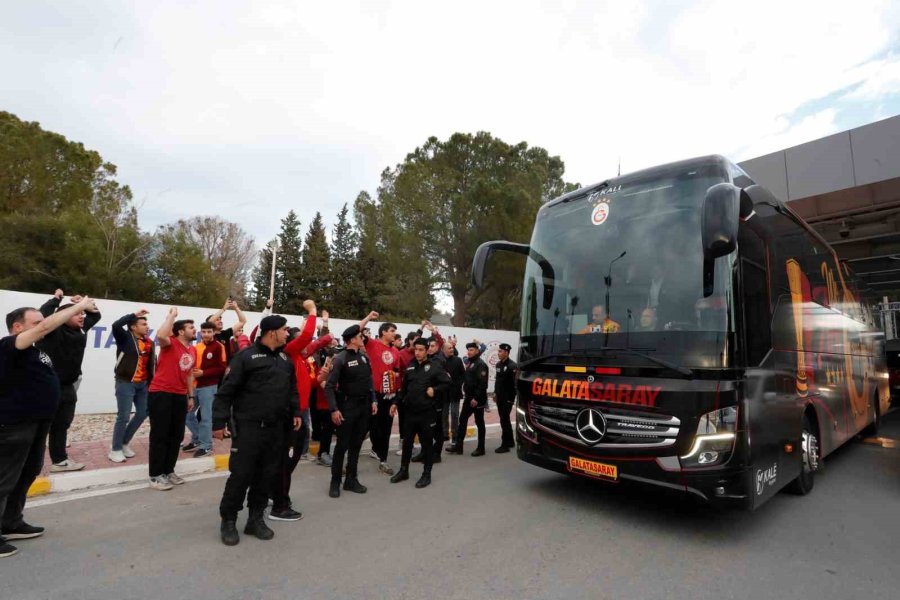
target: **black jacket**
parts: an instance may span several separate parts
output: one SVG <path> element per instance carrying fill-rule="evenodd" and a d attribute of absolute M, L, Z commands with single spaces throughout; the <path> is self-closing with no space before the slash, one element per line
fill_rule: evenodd
<path fill-rule="evenodd" d="M 464 396 L 466 401 L 476 400 L 479 407 L 487 406 L 487 391 L 489 370 L 487 365 L 479 356 L 466 365 L 464 385 Z"/>
<path fill-rule="evenodd" d="M 35 345 L 51 358 L 54 369 L 62 385 L 70 385 L 75 383 L 82 374 L 81 368 L 87 341 L 87 332 L 100 320 L 101 316 L 99 312 L 86 312 L 83 328 L 75 329 L 65 324 L 52 331 Z M 53 297 L 39 309 L 43 316 L 48 317 L 56 312 L 60 305 L 61 299 Z"/>
<path fill-rule="evenodd" d="M 138 344 L 128 327 L 136 321 L 137 317 L 132 313 L 128 313 L 113 323 L 111 329 L 117 348 L 114 372 L 116 379 L 131 382 L 134 377 L 138 363 L 139 351 Z M 147 380 L 148 384 L 152 379 L 155 371 L 156 357 L 154 341 L 148 337 L 144 340 L 148 343 Z"/>
<path fill-rule="evenodd" d="M 514 402 L 516 397 L 516 378 L 518 367 L 514 361 L 508 359 L 505 361 L 498 361 L 495 367 L 495 394 L 498 402 L 502 401 L 509 403 Z"/>
<path fill-rule="evenodd" d="M 416 360 L 405 369 L 404 384 L 392 403 L 397 404 L 402 402 L 405 409 L 412 413 L 418 413 L 439 408 L 442 396 L 451 384 L 451 379 L 439 361 L 432 358 L 420 363 Z M 433 398 L 426 395 L 429 387 L 433 388 Z"/>
<path fill-rule="evenodd" d="M 364 353 L 352 350 L 347 349 L 335 356 L 332 362 L 332 369 L 325 387 L 325 391 L 331 412 L 338 410 L 338 399 L 350 398 L 358 401 L 361 397 L 364 401 L 375 402 L 376 398 L 372 383 L 371 366 L 368 358 Z"/>
<path fill-rule="evenodd" d="M 452 402 L 458 400 L 462 397 L 462 390 L 465 379 L 465 366 L 462 360 L 457 354 L 445 359 L 445 367 L 452 381 L 448 394 Z"/>
<path fill-rule="evenodd" d="M 228 419 L 233 417 L 237 421 L 251 421 L 269 424 L 281 423 L 293 417 L 300 417 L 300 405 L 295 371 L 293 361 L 282 350 L 272 351 L 258 340 L 254 344 L 238 353 L 231 361 L 228 373 L 218 388 L 213 405 L 213 429 L 223 429 Z"/>

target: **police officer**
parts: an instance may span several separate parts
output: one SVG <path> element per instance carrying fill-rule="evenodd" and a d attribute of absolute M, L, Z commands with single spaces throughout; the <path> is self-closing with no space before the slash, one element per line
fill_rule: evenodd
<path fill-rule="evenodd" d="M 266 541 L 272 539 L 275 533 L 264 523 L 264 511 L 278 473 L 286 420 L 292 419 L 295 431 L 302 425 L 294 364 L 282 350 L 288 335 L 287 321 L 283 316 L 269 315 L 260 322 L 260 334 L 255 343 L 237 354 L 231 361 L 228 373 L 217 391 L 213 408 L 213 438 L 223 439 L 226 422 L 233 422 L 231 455 L 229 463 L 230 475 L 226 483 L 220 506 L 222 542 L 232 547 L 240 542 L 236 526 L 237 513 L 242 509 L 246 495 L 249 514 L 244 533 Z"/>
<path fill-rule="evenodd" d="M 445 419 L 444 411 L 449 408 L 449 387 L 442 387 L 434 402 L 435 419 L 432 434 L 432 463 L 440 463 L 444 440 L 444 435 L 442 423 Z M 441 350 L 443 344 L 435 337 L 423 341 L 427 343 L 427 359 L 435 368 L 447 373 L 446 358 Z M 411 462 L 423 462 L 425 452 L 421 451 L 412 457 Z"/>
<path fill-rule="evenodd" d="M 440 410 L 436 410 L 451 382 L 450 378 L 442 364 L 428 357 L 427 352 L 428 342 L 420 338 L 414 342 L 414 362 L 405 369 L 404 384 L 390 409 L 392 415 L 396 413 L 398 404 L 402 401 L 406 412 L 404 437 L 400 470 L 391 479 L 391 484 L 409 479 L 408 468 L 411 457 L 414 438 L 417 434 L 421 443 L 424 466 L 423 474 L 414 486 L 420 489 L 431 484 L 431 474 L 433 462 L 432 449 L 432 441 L 436 431 L 442 435 L 440 424 Z"/>
<path fill-rule="evenodd" d="M 518 368 L 516 363 L 508 358 L 512 347 L 508 344 L 501 343 L 498 351 L 499 359 L 495 367 L 495 397 L 498 409 L 502 434 L 501 445 L 494 452 L 499 453 L 506 453 L 515 446 L 510 416 L 516 397 L 516 377 Z"/>
<path fill-rule="evenodd" d="M 357 472 L 359 453 L 369 427 L 369 416 L 377 414 L 378 406 L 372 383 L 371 369 L 368 358 L 361 352 L 364 342 L 361 327 L 357 324 L 346 329 L 342 335 L 346 349 L 336 356 L 332 363 L 332 370 L 326 383 L 325 390 L 333 423 L 336 427 L 337 441 L 332 458 L 332 474 L 329 496 L 335 498 L 340 497 L 341 481 L 345 453 L 349 452 L 347 474 L 342 489 L 358 493 L 365 493 L 368 489 L 358 481 Z"/>
<path fill-rule="evenodd" d="M 480 347 L 476 342 L 471 342 L 466 345 L 469 360 L 465 367 L 464 392 L 464 400 L 454 444 L 447 448 L 448 453 L 462 454 L 465 435 L 469 417 L 474 414 L 476 424 L 478 431 L 478 446 L 471 456 L 481 456 L 485 454 L 485 431 L 484 412 L 487 402 L 488 366 L 480 357 Z"/>

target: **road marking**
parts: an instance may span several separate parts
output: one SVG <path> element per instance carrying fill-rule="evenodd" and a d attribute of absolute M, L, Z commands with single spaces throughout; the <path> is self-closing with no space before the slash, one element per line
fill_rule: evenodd
<path fill-rule="evenodd" d="M 125 485 L 116 485 L 104 488 L 66 494 L 49 496 L 45 498 L 27 502 L 27 508 L 31 508 L 55 504 L 63 502 L 78 500 L 143 489 L 149 489 L 147 481 L 142 483 Z M 186 482 L 190 482 L 226 476 L 228 472 L 213 472 L 188 476 L 184 477 Z"/>

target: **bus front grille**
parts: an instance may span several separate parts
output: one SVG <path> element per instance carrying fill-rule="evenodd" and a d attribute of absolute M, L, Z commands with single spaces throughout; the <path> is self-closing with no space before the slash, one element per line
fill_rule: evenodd
<path fill-rule="evenodd" d="M 529 405 L 531 418 L 537 428 L 546 432 L 584 446 L 599 448 L 660 448 L 674 445 L 680 429 L 680 420 L 672 416 L 613 408 L 555 403 L 533 402 Z M 599 412 L 605 420 L 605 432 L 599 442 L 592 444 L 587 443 L 577 431 L 576 421 L 580 412 L 589 408 Z"/>

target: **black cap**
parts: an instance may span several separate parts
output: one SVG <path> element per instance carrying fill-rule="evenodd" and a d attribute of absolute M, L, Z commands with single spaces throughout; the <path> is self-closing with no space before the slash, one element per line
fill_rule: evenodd
<path fill-rule="evenodd" d="M 469 348 L 480 349 L 480 345 L 474 342 L 470 342 L 466 344 L 466 348 L 469 349 Z"/>
<path fill-rule="evenodd" d="M 510 345 L 506 343 L 503 343 L 499 344 L 499 349 L 509 352 L 511 351 L 511 345 Z"/>
<path fill-rule="evenodd" d="M 357 336 L 361 331 L 361 330 L 358 324 L 351 326 L 344 330 L 342 334 L 342 338 L 345 343 Z"/>
<path fill-rule="evenodd" d="M 260 323 L 259 328 L 260 335 L 264 334 L 265 332 L 280 329 L 287 324 L 287 320 L 285 317 L 278 315 L 270 315 L 263 318 Z"/>

